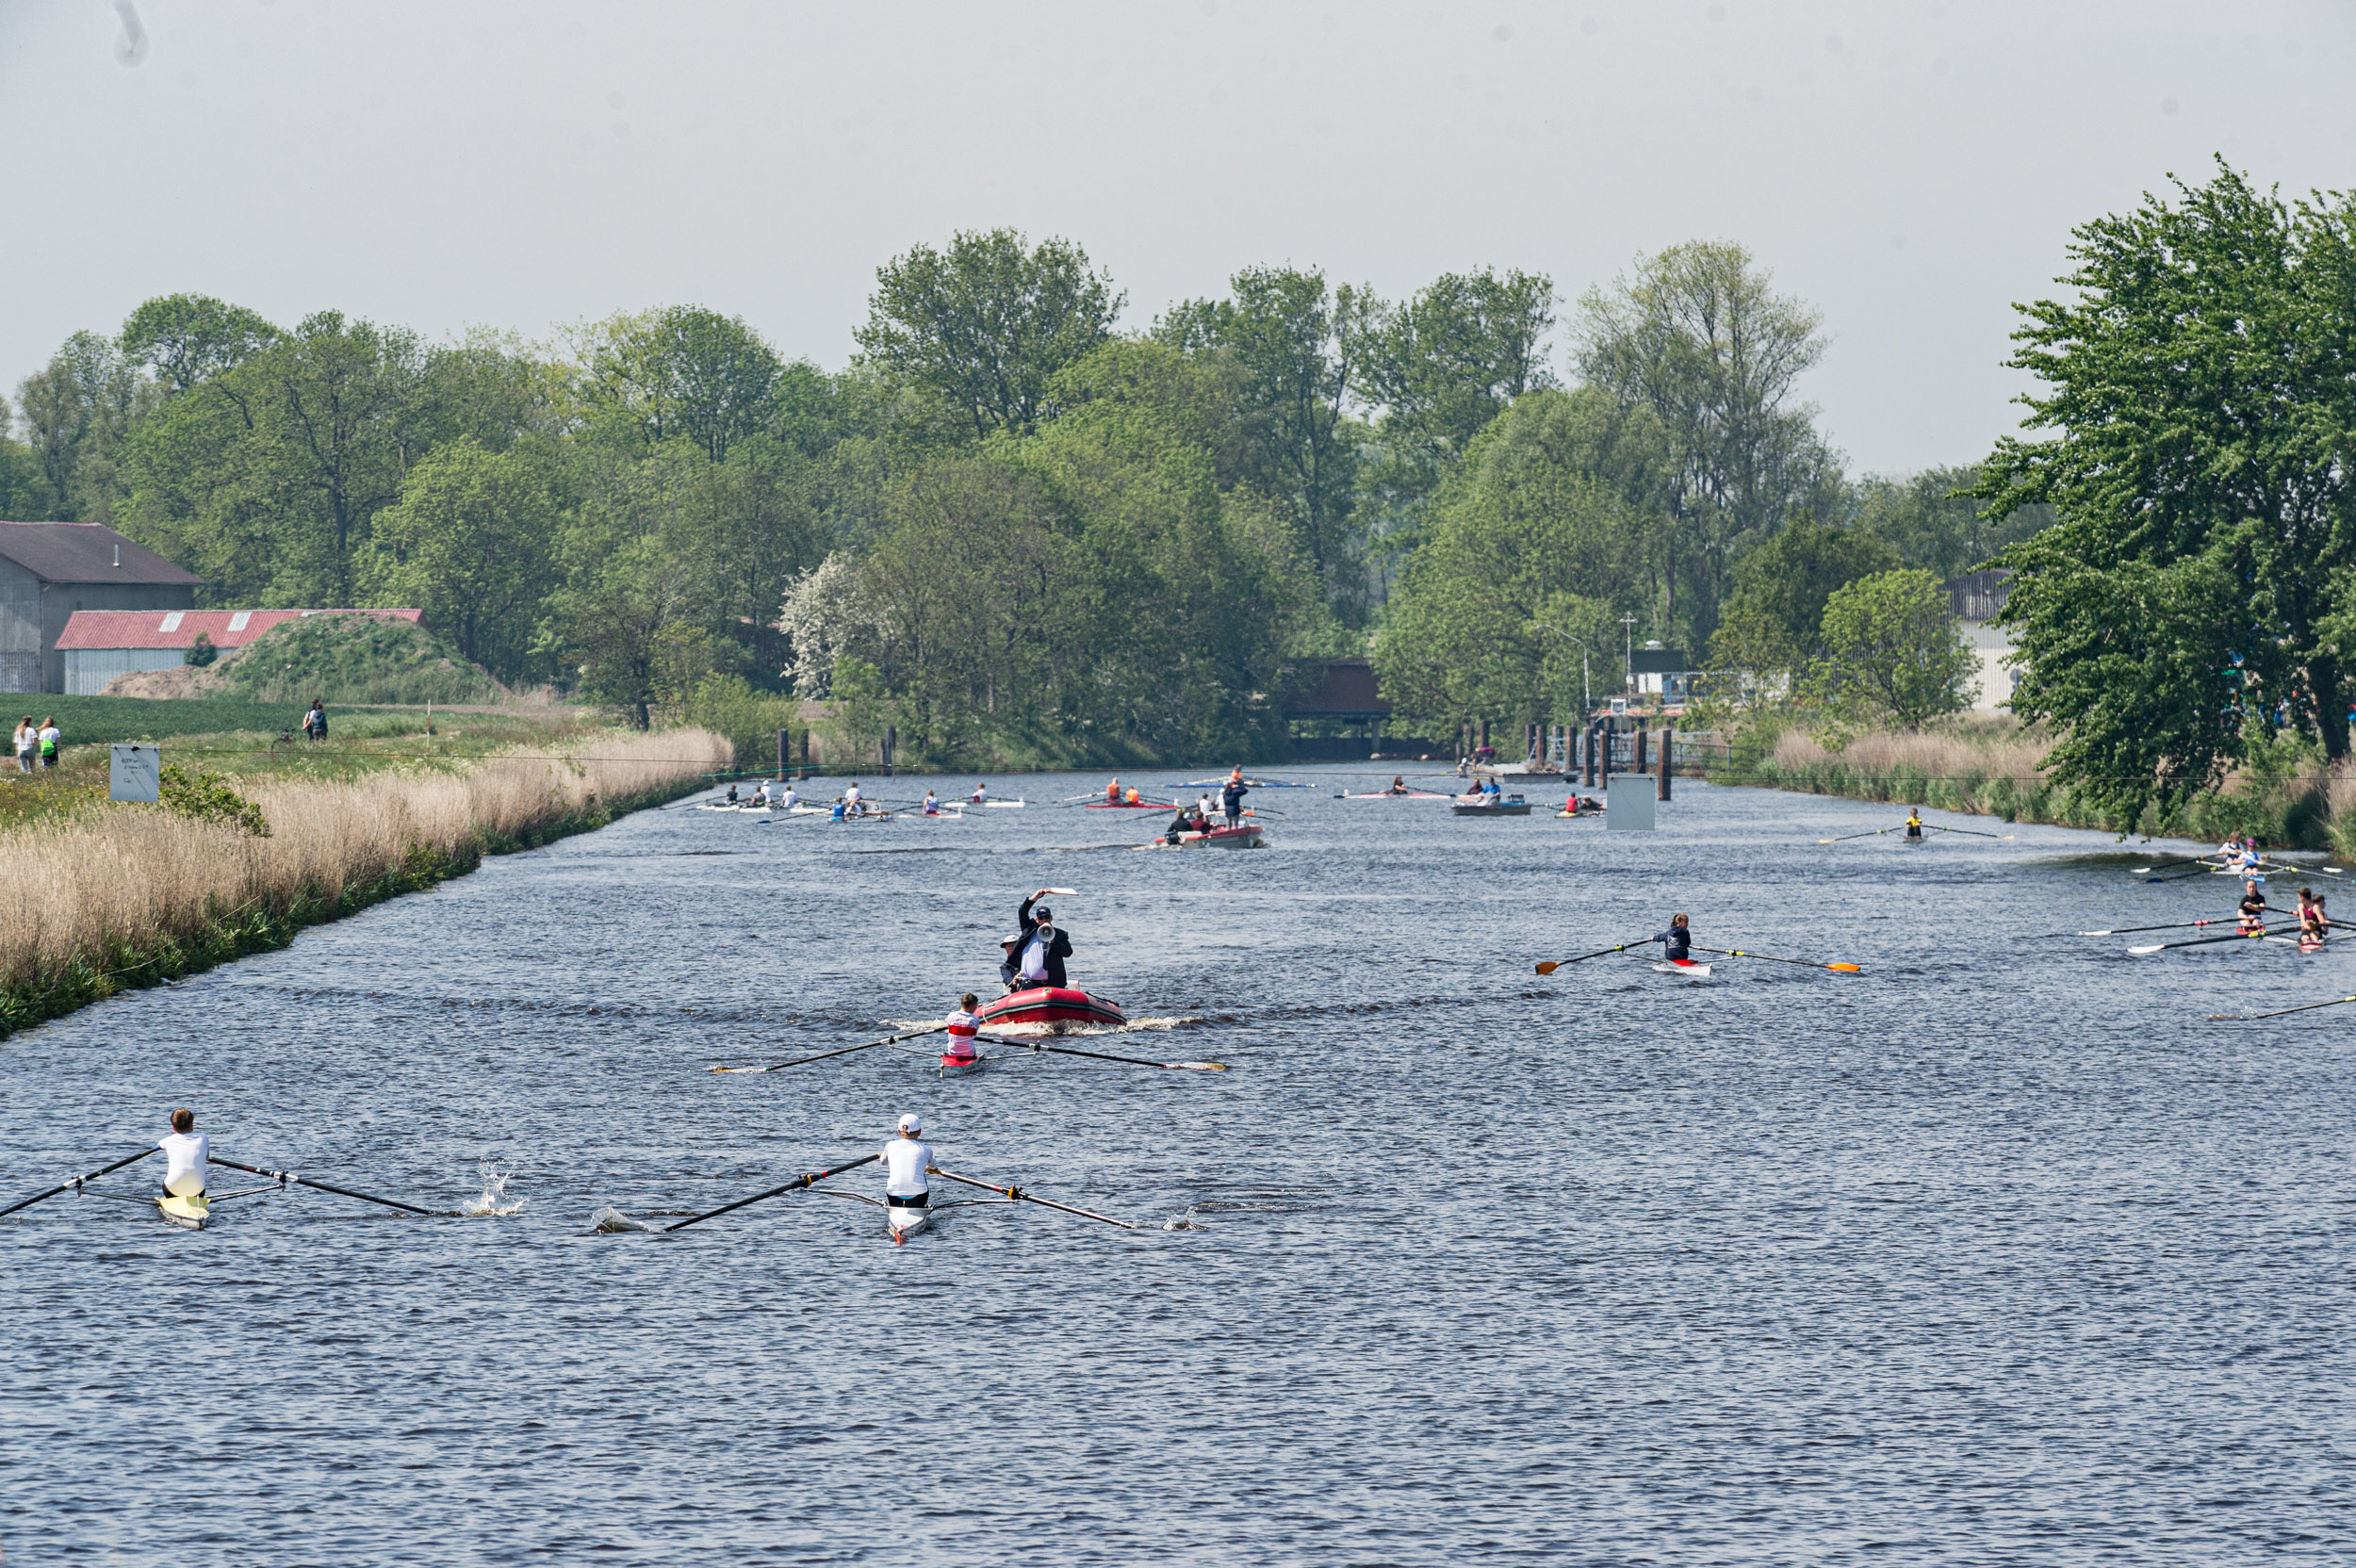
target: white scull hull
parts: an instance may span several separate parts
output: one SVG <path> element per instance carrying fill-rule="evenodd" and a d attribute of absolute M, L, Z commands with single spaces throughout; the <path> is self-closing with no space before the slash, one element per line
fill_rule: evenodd
<path fill-rule="evenodd" d="M 160 1217 L 171 1224 L 191 1231 L 200 1231 L 205 1228 L 209 1218 L 209 1202 L 205 1195 L 200 1193 L 192 1197 L 167 1195 L 157 1200 Z"/>
<path fill-rule="evenodd" d="M 930 1221 L 929 1209 L 891 1205 L 887 1210 L 889 1233 L 895 1244 L 900 1244 L 927 1229 Z"/>
<path fill-rule="evenodd" d="M 1657 972 L 1693 978 L 1709 978 L 1712 972 L 1712 965 L 1708 963 L 1695 963 L 1680 964 L 1665 961 L 1652 963 L 1651 968 Z"/>

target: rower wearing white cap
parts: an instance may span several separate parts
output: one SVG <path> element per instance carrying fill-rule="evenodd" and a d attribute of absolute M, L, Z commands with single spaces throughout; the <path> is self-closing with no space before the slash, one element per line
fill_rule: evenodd
<path fill-rule="evenodd" d="M 887 1168 L 887 1197 L 888 1222 L 895 1243 L 924 1229 L 928 1221 L 928 1184 L 925 1177 L 932 1166 L 933 1151 L 922 1138 L 923 1125 L 920 1116 L 910 1113 L 899 1117 L 897 1136 L 884 1148 L 881 1157 Z"/>
<path fill-rule="evenodd" d="M 168 1166 L 163 1184 L 168 1195 L 184 1198 L 196 1197 L 207 1189 L 209 1144 L 206 1135 L 195 1132 L 195 1116 L 191 1109 L 180 1108 L 170 1113 L 171 1133 L 159 1141 L 158 1147 L 167 1154 Z"/>

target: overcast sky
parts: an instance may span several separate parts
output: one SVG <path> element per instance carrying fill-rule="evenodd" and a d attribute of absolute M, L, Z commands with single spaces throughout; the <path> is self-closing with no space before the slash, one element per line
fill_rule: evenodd
<path fill-rule="evenodd" d="M 1670 0 L 1647 4 L 1086 3 L 522 4 L 354 0 L 134 0 L 138 47 L 109 0 L 0 0 L 0 383 L 10 388 L 78 327 L 113 331 L 143 298 L 182 290 L 221 295 L 286 324 L 328 307 L 446 335 L 478 323 L 545 336 L 554 323 L 679 302 L 742 315 L 784 353 L 841 366 L 879 261 L 962 228 L 1004 225 L 1077 239 L 1127 292 L 1131 326 L 1257 262 L 1312 265 L 1395 298 L 1442 271 L 1489 265 L 1549 272 L 1568 302 L 1644 253 L 1696 237 L 1737 240 L 1824 318 L 1832 347 L 1807 384 L 1829 436 L 1864 471 L 1972 460 L 2014 422 L 2019 379 L 2002 368 L 2014 302 L 2050 291 L 2070 226 L 2206 171 L 2215 153 L 2289 192 L 2356 184 L 2356 4 L 2347 0 L 2137 0 L 2120 4 Z"/>

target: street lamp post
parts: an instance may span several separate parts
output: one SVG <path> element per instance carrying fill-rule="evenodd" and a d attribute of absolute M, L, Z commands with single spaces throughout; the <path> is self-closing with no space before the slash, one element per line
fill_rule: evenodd
<path fill-rule="evenodd" d="M 1632 662 L 1632 629 L 1638 618 L 1631 613 L 1622 616 L 1627 646 L 1625 672 L 1626 688 L 1633 689 L 1634 684 Z"/>
<path fill-rule="evenodd" d="M 1546 630 L 1579 645 L 1582 649 L 1582 722 L 1592 708 L 1592 685 L 1589 671 L 1590 646 L 1584 640 L 1546 623 L 1531 623 L 1539 629 Z"/>

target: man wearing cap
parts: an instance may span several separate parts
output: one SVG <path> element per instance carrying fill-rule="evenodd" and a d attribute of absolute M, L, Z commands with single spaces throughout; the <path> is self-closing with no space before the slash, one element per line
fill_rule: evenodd
<path fill-rule="evenodd" d="M 890 1224 L 895 1237 L 905 1231 L 920 1229 L 928 1217 L 928 1184 L 925 1175 L 932 1166 L 933 1151 L 922 1140 L 923 1125 L 920 1116 L 910 1112 L 898 1118 L 897 1136 L 885 1147 L 881 1157 L 888 1169 L 886 1200 Z"/>
<path fill-rule="evenodd" d="M 1039 987 L 1068 988 L 1068 980 L 1064 961 L 1072 952 L 1070 935 L 1055 927 L 1051 909 L 1036 903 L 1050 890 L 1042 888 L 1023 901 L 1018 911 L 1019 925 L 1023 935 L 1017 957 L 1016 989 Z"/>

